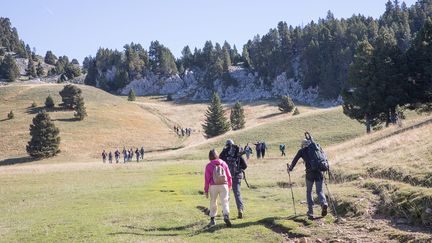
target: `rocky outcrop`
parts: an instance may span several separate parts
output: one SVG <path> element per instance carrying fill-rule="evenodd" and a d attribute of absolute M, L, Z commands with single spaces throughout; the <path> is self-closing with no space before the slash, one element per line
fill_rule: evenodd
<path fill-rule="evenodd" d="M 253 73 L 249 70 L 241 67 L 233 66 L 228 69 L 231 76 L 237 81 L 237 85 L 226 85 L 223 80 L 218 79 L 213 82 L 213 86 L 220 96 L 223 101 L 250 101 L 264 99 L 273 99 L 278 98 L 283 95 L 288 95 L 296 101 L 300 103 L 318 106 L 323 106 L 327 107 L 342 104 L 342 99 L 332 100 L 319 100 L 319 88 L 313 88 L 303 89 L 300 82 L 291 78 L 288 78 L 286 74 L 282 73 L 273 80 L 272 87 L 267 87 L 257 73 Z M 151 74 L 142 79 L 134 80 L 118 92 L 126 96 L 132 88 L 137 95 L 162 95 L 171 94 L 174 100 L 208 101 L 211 96 L 212 90 L 203 87 L 199 82 L 202 77 L 202 73 L 198 71 L 187 70 L 183 76 L 175 75 L 167 77 L 159 77 Z M 111 70 L 113 74 L 116 70 Z"/>

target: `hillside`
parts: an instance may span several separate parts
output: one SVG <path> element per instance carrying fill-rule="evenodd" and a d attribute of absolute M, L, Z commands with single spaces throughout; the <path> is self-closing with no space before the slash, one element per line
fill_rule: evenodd
<path fill-rule="evenodd" d="M 147 151 L 177 147 L 179 141 L 169 127 L 156 116 L 144 110 L 137 105 L 127 101 L 123 98 L 114 96 L 98 89 L 88 86 L 79 86 L 83 91 L 88 117 L 82 121 L 73 121 L 73 111 L 65 111 L 57 107 L 61 100 L 59 92 L 64 86 L 59 84 L 11 85 L 0 87 L 0 113 L 3 117 L 0 121 L 0 152 L 0 161 L 6 159 L 10 163 L 27 161 L 25 147 L 29 139 L 29 126 L 36 113 L 43 108 L 46 97 L 50 94 L 56 103 L 56 108 L 49 112 L 56 126 L 60 129 L 61 143 L 61 153 L 52 161 L 66 161 L 83 159 L 98 158 L 102 149 L 113 150 L 124 146 L 128 148 L 145 146 Z M 6 114 L 12 110 L 16 117 L 12 120 L 6 120 Z M 38 105 L 35 109 L 30 107 L 33 101 Z"/>
<path fill-rule="evenodd" d="M 108 242 L 131 241 L 185 241 L 202 242 L 210 240 L 223 241 L 228 238 L 235 242 L 251 241 L 256 242 L 310 241 L 373 242 L 401 242 L 417 239 L 430 240 L 429 215 L 431 206 L 430 171 L 431 117 L 420 117 L 410 113 L 402 128 L 393 127 L 364 136 L 364 127 L 343 116 L 339 108 L 311 110 L 295 117 L 271 118 L 260 124 L 254 124 L 246 129 L 213 139 L 192 144 L 173 152 L 154 153 L 146 163 L 137 163 L 105 165 L 100 162 L 81 163 L 68 149 L 91 148 L 97 139 L 109 144 L 105 138 L 67 139 L 69 145 L 61 155 L 53 160 L 68 161 L 60 164 L 35 163 L 0 167 L 2 190 L 0 200 L 0 211 L 6 213 L 0 215 L 0 237 L 6 241 L 101 241 Z M 202 172 L 208 150 L 212 147 L 221 148 L 227 136 L 240 143 L 265 137 L 270 149 L 269 157 L 263 160 L 250 159 L 247 175 L 251 188 L 242 187 L 246 206 L 246 216 L 244 220 L 233 219 L 233 228 L 227 230 L 217 218 L 218 225 L 210 230 L 205 228 L 208 218 L 200 211 L 209 204 L 202 194 Z M 298 215 L 294 216 L 286 171 L 286 166 L 296 151 L 304 129 L 309 129 L 328 152 L 337 182 L 328 185 L 336 201 L 338 212 L 345 219 L 336 224 L 331 214 L 322 220 L 312 221 L 306 219 L 304 174 L 301 162 L 292 174 L 293 190 Z M 144 114 L 147 119 L 161 119 L 161 114 L 171 114 L 163 121 L 172 120 L 184 126 L 201 111 L 203 104 L 184 104 L 158 103 L 157 99 L 142 99 L 133 104 L 99 91 L 84 87 L 84 95 L 92 93 L 96 97 L 88 99 L 88 111 L 99 116 L 106 113 L 116 112 L 121 107 Z M 2 101 L 8 100 L 8 105 L 17 96 L 26 99 L 58 90 L 60 85 L 49 86 L 9 87 L 2 90 Z M 279 157 L 276 145 L 284 141 L 288 146 L 287 158 Z M 113 118 L 109 116 L 100 127 L 108 132 Z M 61 127 L 79 130 L 68 122 L 54 121 Z M 55 112 L 56 119 L 67 119 L 70 114 Z M 24 113 L 28 101 L 16 104 L 22 108 L 17 114 Z M 161 107 L 152 113 L 142 112 L 152 107 Z M 189 114 L 186 118 L 179 107 L 188 108 Z M 122 120 L 115 120 L 128 129 L 133 129 Z M 97 102 L 101 113 L 94 111 Z M 106 135 L 112 138 L 118 130 Z M 264 112 L 273 113 L 271 107 Z"/>

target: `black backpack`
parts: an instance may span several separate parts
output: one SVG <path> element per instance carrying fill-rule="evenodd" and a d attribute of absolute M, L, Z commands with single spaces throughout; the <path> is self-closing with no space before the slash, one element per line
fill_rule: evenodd
<path fill-rule="evenodd" d="M 309 159 L 310 159 L 309 163 L 312 171 L 328 171 L 329 169 L 329 164 L 326 156 L 319 144 L 315 143 L 309 132 L 305 132 L 305 138 L 310 141 L 310 145 L 307 147 L 307 151 Z"/>

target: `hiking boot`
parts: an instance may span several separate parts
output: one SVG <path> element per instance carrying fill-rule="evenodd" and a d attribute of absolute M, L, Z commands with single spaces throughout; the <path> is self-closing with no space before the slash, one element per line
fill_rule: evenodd
<path fill-rule="evenodd" d="M 321 216 L 324 217 L 327 215 L 328 211 L 327 212 L 328 206 L 327 205 L 323 205 L 322 207 Z"/>
<path fill-rule="evenodd" d="M 238 212 L 238 219 L 242 219 L 243 217 L 243 211 L 241 208 Z"/>
<path fill-rule="evenodd" d="M 211 217 L 211 218 L 210 222 L 208 226 L 211 227 L 215 225 L 215 221 L 214 217 Z"/>
<path fill-rule="evenodd" d="M 224 215 L 224 222 L 225 222 L 227 227 L 231 227 L 232 225 L 229 218 L 229 215 Z"/>
<path fill-rule="evenodd" d="M 314 220 L 314 216 L 312 212 L 308 212 L 307 215 L 308 219 L 310 220 Z"/>

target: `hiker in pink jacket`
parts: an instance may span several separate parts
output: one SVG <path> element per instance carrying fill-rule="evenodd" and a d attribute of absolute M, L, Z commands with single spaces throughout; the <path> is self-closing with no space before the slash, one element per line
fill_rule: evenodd
<path fill-rule="evenodd" d="M 221 203 L 222 204 L 224 220 L 227 226 L 231 228 L 231 223 L 229 217 L 229 192 L 231 188 L 232 184 L 232 180 L 231 176 L 230 171 L 227 164 L 223 160 L 219 159 L 218 153 L 213 149 L 209 151 L 209 158 L 210 162 L 206 165 L 205 172 L 205 184 L 204 189 L 205 195 L 208 199 L 210 193 L 210 213 L 209 215 L 211 218 L 209 226 L 215 226 L 215 217 L 217 213 L 217 203 L 216 201 L 219 194 Z"/>

